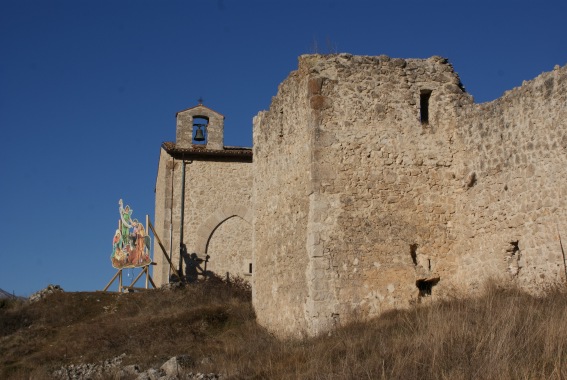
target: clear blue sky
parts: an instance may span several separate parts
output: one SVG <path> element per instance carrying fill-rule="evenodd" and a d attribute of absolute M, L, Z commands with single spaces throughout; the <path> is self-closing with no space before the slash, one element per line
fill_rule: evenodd
<path fill-rule="evenodd" d="M 115 273 L 110 263 L 111 243 L 118 221 L 118 199 L 123 198 L 134 210 L 133 218 L 144 219 L 145 214 L 153 215 L 157 163 L 161 142 L 175 140 L 175 112 L 195 105 L 200 96 L 206 105 L 225 115 L 225 145 L 251 146 L 253 115 L 268 107 L 279 83 L 295 68 L 300 54 L 344 52 L 418 59 L 440 54 L 450 59 L 469 93 L 479 102 L 491 101 L 521 83 L 567 62 L 567 1 L 510 1 L 415 1 L 203 0 L 165 1 L 124 0 L 0 1 L 0 288 L 25 297 L 51 283 L 61 285 L 66 291 L 101 290 Z"/>

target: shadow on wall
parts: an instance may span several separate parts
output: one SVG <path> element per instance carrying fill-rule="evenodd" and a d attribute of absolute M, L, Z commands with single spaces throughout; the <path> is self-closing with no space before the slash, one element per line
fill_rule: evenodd
<path fill-rule="evenodd" d="M 199 276 L 203 276 L 205 279 L 214 275 L 213 273 L 207 270 L 207 264 L 210 257 L 207 255 L 205 259 L 199 258 L 197 254 L 194 252 L 190 254 L 188 253 L 187 248 L 185 244 L 181 244 L 180 255 L 181 256 L 179 272 L 184 273 L 184 280 L 189 283 L 198 281 Z M 175 281 L 177 277 L 172 277 L 169 281 Z"/>
<path fill-rule="evenodd" d="M 207 263 L 209 262 L 210 256 L 206 254 L 205 259 L 200 258 L 195 252 L 189 254 L 186 245 L 182 243 L 180 250 L 180 259 L 178 271 L 183 274 L 182 282 L 192 283 L 197 282 L 200 276 L 205 280 L 215 278 L 220 279 L 224 279 L 228 282 L 235 279 L 238 281 L 239 277 L 238 275 L 235 276 L 226 271 L 226 277 L 219 275 L 207 269 Z M 171 275 L 168 282 L 178 282 L 179 278 L 175 275 Z M 251 264 L 250 265 L 250 274 L 251 272 Z"/>

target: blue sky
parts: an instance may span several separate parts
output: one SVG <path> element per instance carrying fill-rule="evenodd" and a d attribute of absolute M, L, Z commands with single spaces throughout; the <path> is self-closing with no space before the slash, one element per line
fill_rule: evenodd
<path fill-rule="evenodd" d="M 109 259 L 114 231 L 118 222 L 118 199 L 123 198 L 134 210 L 133 218 L 144 219 L 145 214 L 153 215 L 157 163 L 161 142 L 175 140 L 175 112 L 195 105 L 201 96 L 207 106 L 225 115 L 225 145 L 250 146 L 252 142 L 252 117 L 268 107 L 279 83 L 295 68 L 300 54 L 346 52 L 354 54 L 417 58 L 441 55 L 450 59 L 468 91 L 478 103 L 496 99 L 507 90 L 567 62 L 567 1 L 545 1 L 407 1 L 211 0 L 120 0 L 0 1 L 0 289 L 26 296 L 51 284 L 58 284 L 68 291 L 101 290 L 115 273 Z"/>

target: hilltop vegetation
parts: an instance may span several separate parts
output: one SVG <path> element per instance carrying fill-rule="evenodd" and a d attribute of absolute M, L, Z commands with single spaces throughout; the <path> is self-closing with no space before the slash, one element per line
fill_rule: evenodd
<path fill-rule="evenodd" d="M 285 341 L 278 340 L 256 324 L 248 288 L 241 282 L 227 284 L 217 280 L 172 290 L 159 290 L 129 294 L 107 293 L 56 293 L 35 303 L 27 303 L 20 300 L 3 300 L 0 306 L 0 379 L 46 378 L 62 365 L 98 362 L 124 354 L 123 364 L 137 364 L 143 369 L 159 366 L 174 355 L 186 355 L 191 358 L 190 371 L 219 374 L 231 379 L 493 379 L 564 379 L 567 375 L 567 292 L 562 289 L 550 289 L 544 297 L 534 297 L 515 289 L 504 289 L 494 285 L 488 286 L 483 297 L 439 302 L 387 313 L 368 322 L 353 323 L 319 337 Z"/>

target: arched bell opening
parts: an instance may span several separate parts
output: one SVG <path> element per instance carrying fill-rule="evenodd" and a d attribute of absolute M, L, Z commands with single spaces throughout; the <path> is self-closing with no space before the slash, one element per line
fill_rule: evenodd
<path fill-rule="evenodd" d="M 194 145 L 206 145 L 208 137 L 208 130 L 209 118 L 202 116 L 193 117 L 192 143 Z"/>

